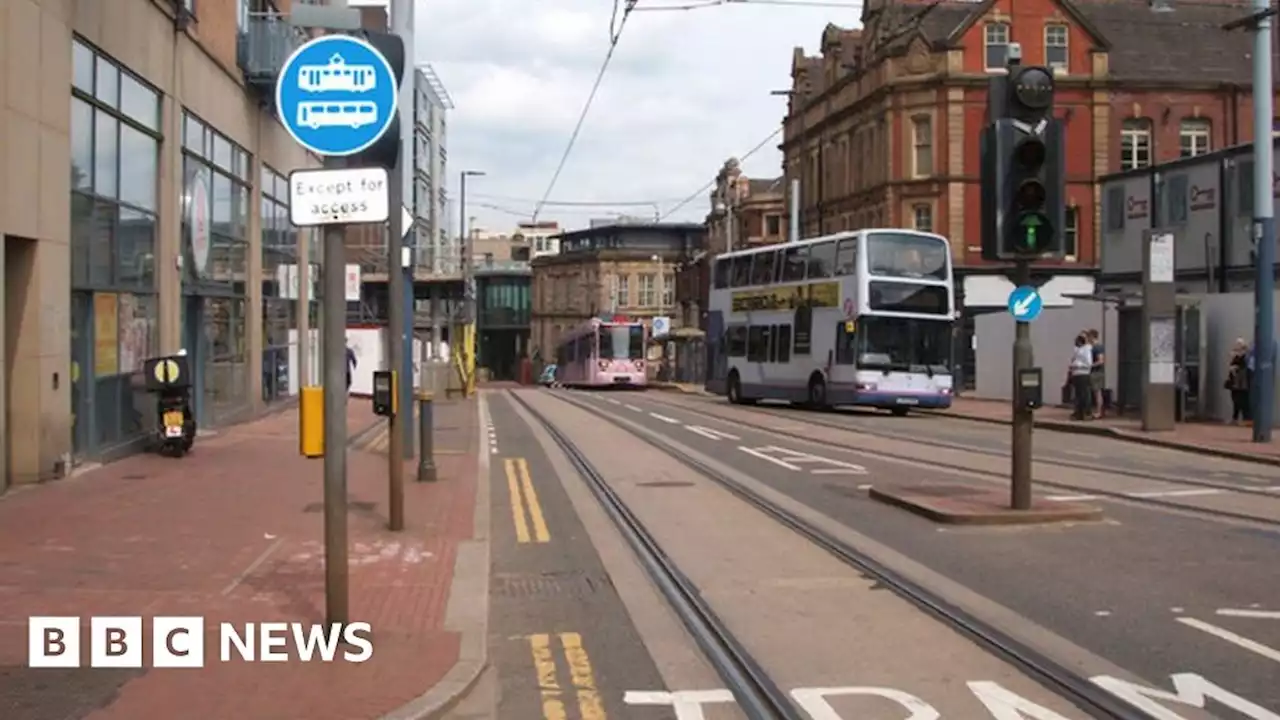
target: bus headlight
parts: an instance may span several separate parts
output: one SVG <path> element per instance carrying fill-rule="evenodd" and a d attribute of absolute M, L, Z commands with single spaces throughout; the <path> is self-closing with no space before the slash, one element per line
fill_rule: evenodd
<path fill-rule="evenodd" d="M 858 383 L 856 386 L 856 390 L 860 391 L 869 392 L 875 392 L 877 389 L 877 385 L 874 383 Z"/>
<path fill-rule="evenodd" d="M 637 371 L 644 371 L 644 362 L 641 360 L 634 360 L 634 366 Z"/>
<path fill-rule="evenodd" d="M 598 361 L 598 366 L 599 370 L 603 371 L 607 370 L 609 366 L 609 362 L 605 360 Z"/>

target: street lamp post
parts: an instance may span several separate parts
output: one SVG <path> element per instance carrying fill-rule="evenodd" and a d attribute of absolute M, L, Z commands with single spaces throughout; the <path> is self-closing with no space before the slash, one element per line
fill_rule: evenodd
<path fill-rule="evenodd" d="M 484 171 L 464 170 L 460 172 L 459 216 L 461 235 L 461 271 L 464 284 L 464 327 L 463 334 L 465 395 L 469 397 L 475 392 L 475 360 L 476 354 L 475 339 L 476 307 L 477 303 L 473 264 L 472 260 L 473 248 L 467 214 L 466 186 L 468 177 L 480 177 L 485 175 Z"/>

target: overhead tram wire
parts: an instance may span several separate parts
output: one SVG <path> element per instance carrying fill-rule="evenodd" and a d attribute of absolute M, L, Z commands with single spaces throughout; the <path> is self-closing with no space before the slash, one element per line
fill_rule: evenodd
<path fill-rule="evenodd" d="M 611 18 L 609 47 L 569 140 L 550 182 L 539 203 L 535 208 L 532 218 L 535 222 L 554 189 L 572 151 L 613 57 L 627 21 L 634 10 L 638 0 L 625 0 L 621 18 L 617 17 L 618 0 L 614 0 L 614 14 Z"/>
<path fill-rule="evenodd" d="M 714 179 L 699 188 L 659 217 L 658 222 L 661 222 L 689 203 L 698 198 L 717 183 Z M 745 161 L 764 147 L 781 133 L 783 129 L 780 125 L 759 143 L 738 158 L 740 162 Z"/>

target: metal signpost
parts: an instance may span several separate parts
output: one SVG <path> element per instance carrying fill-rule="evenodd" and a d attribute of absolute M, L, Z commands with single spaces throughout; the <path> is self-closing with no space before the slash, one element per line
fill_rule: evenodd
<path fill-rule="evenodd" d="M 300 145 L 325 158 L 324 170 L 295 172 L 290 175 L 291 220 L 301 226 L 323 226 L 323 281 L 324 515 L 327 622 L 345 624 L 348 620 L 348 578 L 346 445 L 347 439 L 345 231 L 350 222 L 379 223 L 387 221 L 390 207 L 385 169 L 347 168 L 346 158 L 373 146 L 389 128 L 397 112 L 397 79 L 387 59 L 369 43 L 353 37 L 333 35 L 314 39 L 299 47 L 285 62 L 278 77 L 275 95 L 277 111 L 284 127 Z"/>

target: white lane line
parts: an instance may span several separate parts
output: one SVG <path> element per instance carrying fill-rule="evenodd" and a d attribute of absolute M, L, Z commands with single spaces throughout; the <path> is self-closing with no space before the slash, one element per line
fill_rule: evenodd
<path fill-rule="evenodd" d="M 1133 492 L 1125 493 L 1126 497 L 1139 498 L 1182 497 L 1213 495 L 1220 494 L 1225 491 L 1220 489 L 1210 488 L 1203 488 L 1201 489 L 1194 489 L 1163 491 Z"/>
<path fill-rule="evenodd" d="M 650 412 L 649 415 L 655 419 L 665 422 L 669 424 L 681 424 L 679 420 L 653 412 Z"/>
<path fill-rule="evenodd" d="M 736 441 L 742 438 L 728 433 L 724 433 L 713 429 L 701 426 L 686 425 L 685 428 L 690 431 L 713 440 L 727 439 Z"/>
<path fill-rule="evenodd" d="M 758 451 L 757 449 L 741 446 L 737 449 L 792 471 L 800 471 L 799 467 Z"/>
<path fill-rule="evenodd" d="M 856 486 L 858 490 L 865 491 L 871 489 L 873 486 L 870 484 L 864 484 Z"/>
<path fill-rule="evenodd" d="M 810 470 L 811 474 L 820 475 L 851 474 L 860 475 L 867 474 L 865 468 L 856 466 L 851 467 L 833 468 L 822 468 Z"/>
<path fill-rule="evenodd" d="M 605 398 L 606 402 L 607 402 L 614 405 L 619 405 L 623 404 L 618 400 L 613 398 Z"/>
<path fill-rule="evenodd" d="M 1193 618 L 1179 617 L 1178 622 L 1224 640 L 1275 662 L 1280 662 L 1280 651 L 1276 649 L 1217 626 Z"/>
<path fill-rule="evenodd" d="M 1260 619 L 1271 619 L 1280 620 L 1280 611 L 1272 611 L 1241 609 L 1217 609 L 1216 614 L 1221 616 Z"/>
<path fill-rule="evenodd" d="M 1046 496 L 1044 499 L 1051 502 L 1067 502 L 1090 501 L 1103 499 L 1099 496 L 1095 495 L 1054 495 L 1052 496 Z"/>
<path fill-rule="evenodd" d="M 642 412 L 644 411 L 640 408 L 636 406 L 628 404 L 629 405 L 625 405 L 626 408 L 635 412 Z"/>

